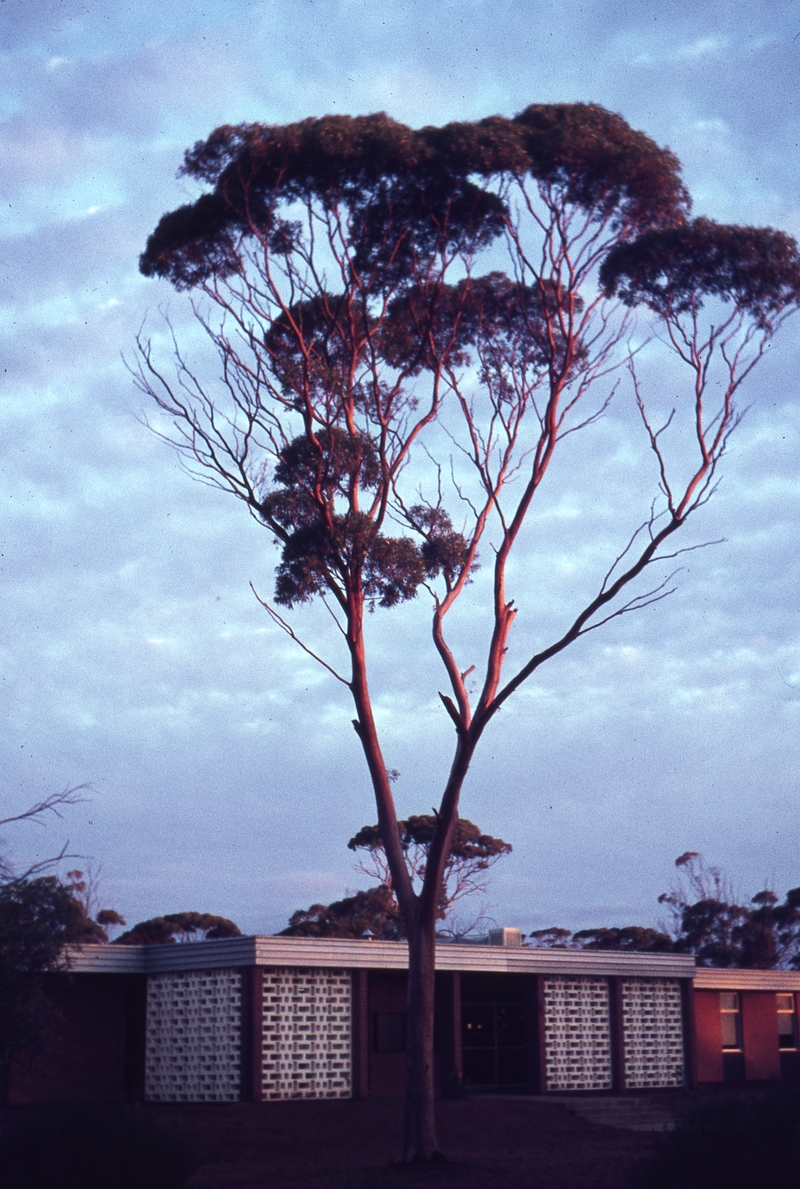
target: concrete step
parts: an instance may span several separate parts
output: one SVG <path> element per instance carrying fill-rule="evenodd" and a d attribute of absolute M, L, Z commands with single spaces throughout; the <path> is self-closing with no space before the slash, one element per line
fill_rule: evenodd
<path fill-rule="evenodd" d="M 668 1112 L 646 1098 L 626 1095 L 621 1096 L 591 1097 L 547 1094 L 545 1101 L 562 1105 L 576 1116 L 598 1124 L 629 1130 L 659 1132 L 674 1130 L 674 1119 Z"/>

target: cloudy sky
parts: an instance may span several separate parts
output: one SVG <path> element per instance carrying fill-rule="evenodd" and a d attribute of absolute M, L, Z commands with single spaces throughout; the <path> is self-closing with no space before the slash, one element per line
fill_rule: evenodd
<path fill-rule="evenodd" d="M 94 794 L 47 827 L 7 828 L 4 842 L 20 863 L 55 851 L 63 841 L 102 869 L 102 900 L 132 921 L 165 912 L 196 908 L 233 917 L 245 931 L 275 932 L 294 909 L 359 887 L 346 839 L 375 816 L 343 689 L 304 659 L 267 621 L 247 583 L 268 590 L 276 558 L 270 540 L 231 499 L 191 482 L 141 422 L 146 407 L 123 364 L 143 320 L 158 335 L 160 305 L 190 334 L 184 299 L 138 273 L 137 258 L 160 215 L 191 194 L 176 174 L 184 149 L 222 123 L 282 123 L 313 115 L 383 111 L 411 125 L 514 114 L 532 102 L 598 101 L 678 154 L 699 215 L 800 232 L 800 1 L 660 0 L 209 0 L 167 4 L 146 0 L 0 0 L 0 278 L 0 573 L 2 581 L 0 796 L 9 813 L 67 785 L 89 782 Z M 673 598 L 587 639 L 551 663 L 491 726 L 465 790 L 461 813 L 515 846 L 492 881 L 492 916 L 522 928 L 656 922 L 675 856 L 692 848 L 725 868 L 746 896 L 768 884 L 781 894 L 800 882 L 797 729 L 800 716 L 800 480 L 798 476 L 800 319 L 783 330 L 747 389 L 750 409 L 725 462 L 723 487 L 694 529 L 694 540 L 725 538 L 725 543 L 688 556 Z M 419 606 L 376 616 L 369 626 L 376 659 L 374 687 L 401 813 L 424 812 L 437 800 L 452 740 Z M 598 516 L 588 468 L 575 465 L 554 479 L 526 581 L 519 574 L 522 620 L 559 624 L 586 567 L 618 544 L 616 520 Z M 626 508 L 649 461 L 622 404 L 585 449 L 602 451 L 605 492 Z M 319 621 L 304 611 L 299 623 L 313 636 Z"/>

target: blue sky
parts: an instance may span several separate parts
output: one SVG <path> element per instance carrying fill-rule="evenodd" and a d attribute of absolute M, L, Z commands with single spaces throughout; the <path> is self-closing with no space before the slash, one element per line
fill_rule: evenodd
<path fill-rule="evenodd" d="M 142 321 L 158 336 L 164 303 L 190 342 L 192 330 L 183 298 L 137 274 L 138 255 L 161 214 L 187 200 L 187 184 L 174 178 L 185 148 L 223 122 L 286 122 L 310 115 L 383 111 L 412 125 L 517 112 L 532 102 L 598 101 L 678 153 L 698 214 L 800 232 L 799 124 L 800 4 L 563 2 L 327 0 L 184 4 L 3 0 L 0 4 L 0 578 L 2 582 L 0 793 L 11 811 L 70 783 L 91 782 L 97 793 L 58 824 L 7 830 L 6 845 L 21 862 L 58 849 L 63 839 L 102 867 L 102 899 L 131 920 L 188 908 L 223 913 L 249 931 L 278 930 L 294 908 L 359 887 L 345 841 L 375 816 L 347 705 L 334 683 L 300 657 L 266 620 L 247 583 L 268 589 L 276 558 L 269 538 L 231 500 L 188 481 L 171 453 L 140 425 L 144 407 L 123 364 Z M 725 463 L 723 486 L 697 526 L 700 539 L 725 537 L 725 544 L 691 555 L 673 598 L 586 640 L 542 671 L 491 728 L 465 790 L 462 813 L 515 845 L 492 881 L 493 917 L 522 928 L 656 922 L 675 856 L 690 848 L 725 867 L 747 896 L 768 882 L 780 893 L 800 883 L 797 733 L 800 697 L 798 322 L 785 327 L 747 390 L 750 409 Z M 435 695 L 442 678 L 417 641 L 422 611 L 412 608 L 375 617 L 376 695 L 402 813 L 423 812 L 435 802 L 448 759 L 451 732 Z M 568 473 L 554 483 L 528 573 L 552 577 L 539 614 L 557 624 L 589 558 L 614 545 L 611 529 L 587 490 Z M 598 446 L 610 446 L 609 492 L 625 502 L 646 459 L 640 442 L 628 442 L 624 404 L 599 431 Z M 302 612 L 305 629 L 318 630 L 314 612 Z"/>

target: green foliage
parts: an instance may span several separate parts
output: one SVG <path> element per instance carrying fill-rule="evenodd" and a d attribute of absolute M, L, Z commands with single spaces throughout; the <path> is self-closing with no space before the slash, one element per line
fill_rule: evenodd
<path fill-rule="evenodd" d="M 114 940 L 113 944 L 135 945 L 168 944 L 191 940 L 210 940 L 230 937 L 241 936 L 241 932 L 236 924 L 226 918 L 205 913 L 193 912 L 181 912 L 151 919 L 137 924 L 131 929 Z"/>
<path fill-rule="evenodd" d="M 605 336 L 592 337 L 579 290 L 607 253 L 600 275 L 605 290 L 630 305 L 643 302 L 668 317 L 697 305 L 704 293 L 729 297 L 761 326 L 800 294 L 800 265 L 794 240 L 777 232 L 688 221 L 689 201 L 675 156 L 601 106 L 582 104 L 532 105 L 516 116 L 413 130 L 384 115 L 328 116 L 281 126 L 255 124 L 221 127 L 186 153 L 181 173 L 211 187 L 195 202 L 163 216 L 140 259 L 141 272 L 168 278 L 178 289 L 198 286 L 232 315 L 254 363 L 245 366 L 230 335 L 210 332 L 225 361 L 226 383 L 234 400 L 231 441 L 212 412 L 208 427 L 170 394 L 161 407 L 189 423 L 192 463 L 217 474 L 275 534 L 281 547 L 274 599 L 289 608 L 329 593 L 350 616 L 362 606 L 390 608 L 415 597 L 422 584 L 441 575 L 449 595 L 476 566 L 477 544 L 456 529 L 441 504 L 403 506 L 396 486 L 414 439 L 439 410 L 444 388 L 458 389 L 453 371 L 475 365 L 495 415 L 488 438 L 473 422 L 471 440 L 483 487 L 490 491 L 497 426 L 516 444 L 523 413 L 542 382 L 554 390 L 604 372 L 591 352 Z M 514 273 L 474 273 L 475 254 L 504 235 L 513 242 L 520 232 L 512 194 L 552 241 L 537 269 L 520 242 Z M 436 385 L 430 412 L 415 419 L 418 399 L 404 384 L 425 371 Z M 568 264 L 571 238 L 585 240 L 579 268 Z M 410 535 L 390 536 L 384 531 L 387 514 L 404 524 Z M 342 292 L 332 292 L 323 276 L 319 244 L 329 253 L 323 275 L 340 281 Z M 453 285 L 445 282 L 453 266 L 463 274 Z M 557 419 L 547 432 L 565 432 Z"/>
<path fill-rule="evenodd" d="M 506 211 L 500 197 L 470 179 L 528 175 L 561 191 L 561 197 L 598 220 L 613 217 L 627 236 L 682 219 L 689 205 L 676 158 L 616 115 L 594 104 L 532 105 L 513 119 L 498 117 L 414 131 L 380 113 L 363 117 L 327 116 L 282 127 L 256 124 L 222 126 L 187 152 L 181 172 L 215 187 L 195 202 L 163 217 L 140 260 L 142 273 L 167 277 L 178 288 L 193 287 L 212 275 L 225 276 L 239 270 L 241 239 L 258 235 L 264 245 L 292 238 L 279 214 L 280 206 L 314 198 L 330 210 L 336 202 L 347 201 L 357 249 L 354 262 L 359 272 L 382 287 L 407 277 L 415 261 L 430 259 L 445 241 L 455 241 L 473 252 L 502 233 Z"/>
<path fill-rule="evenodd" d="M 679 176 L 680 164 L 668 149 L 661 149 L 643 133 L 632 129 L 622 117 L 595 104 L 533 104 L 518 115 L 514 121 L 523 129 L 523 140 L 533 176 L 561 190 L 565 201 L 593 214 L 595 218 L 613 217 L 625 234 L 640 234 L 648 228 L 681 221 L 690 208 L 690 198 Z"/>
<path fill-rule="evenodd" d="M 385 886 L 377 886 L 328 905 L 314 904 L 307 910 L 297 910 L 290 919 L 289 926 L 278 935 L 285 936 L 328 937 L 341 938 L 361 938 L 369 935 L 381 940 L 397 940 L 405 936 L 398 908 L 390 889 Z"/>
<path fill-rule="evenodd" d="M 450 850 L 451 859 L 455 862 L 468 862 L 474 871 L 486 871 L 498 857 L 511 853 L 512 846 L 502 840 L 482 833 L 479 828 L 466 818 L 458 818 Z M 413 815 L 408 819 L 398 821 L 398 830 L 403 851 L 408 854 L 414 847 L 425 852 L 433 840 L 436 824 L 436 815 L 421 815 Z M 378 825 L 362 827 L 348 842 L 348 848 L 354 851 L 362 850 L 383 852 L 384 848 Z"/>
<path fill-rule="evenodd" d="M 685 224 L 652 230 L 633 242 L 617 245 L 609 254 L 601 268 L 600 281 L 608 295 L 618 295 L 627 306 L 643 303 L 663 316 L 670 317 L 701 309 L 706 296 L 721 298 L 753 316 L 758 326 L 767 327 L 777 314 L 800 303 L 800 255 L 796 241 L 786 234 L 772 229 L 720 225 L 704 217 Z"/>
<path fill-rule="evenodd" d="M 756 1098 L 723 1098 L 694 1105 L 672 1133 L 656 1137 L 653 1156 L 634 1170 L 631 1182 L 635 1189 L 795 1189 L 800 1163 L 800 1097 L 796 1092 L 782 1091 Z"/>
<path fill-rule="evenodd" d="M 572 935 L 583 950 L 614 950 L 663 953 L 672 951 L 675 943 L 667 934 L 649 927 L 630 926 L 621 928 L 601 928 L 582 930 Z"/>
<path fill-rule="evenodd" d="M 128 1108 L 83 1104 L 40 1108 L 18 1120 L 0 1139 L 0 1161 L 3 1189 L 112 1189 L 180 1189 L 197 1166 L 197 1161 L 187 1140 L 158 1126 L 144 1108 Z"/>
<path fill-rule="evenodd" d="M 381 880 L 380 885 L 328 905 L 317 904 L 294 913 L 282 935 L 346 937 L 361 937 L 368 935 L 385 940 L 405 939 L 405 926 L 391 886 L 391 879 L 379 826 L 363 826 L 348 842 L 348 847 L 355 852 L 365 852 L 368 858 L 358 869 Z M 438 914 L 438 920 L 444 920 L 455 901 L 468 894 L 484 890 L 480 879 L 497 859 L 511 852 L 511 844 L 483 833 L 468 819 L 459 819 L 447 863 Z M 436 821 L 435 815 L 415 815 L 397 823 L 401 846 L 411 871 L 416 878 L 424 878 L 427 855 L 434 836 Z"/>
<path fill-rule="evenodd" d="M 778 966 L 800 968 L 800 888 L 789 890 L 782 905 L 775 894 L 767 888 L 756 894 L 748 904 L 739 904 L 730 882 L 718 868 L 707 864 L 698 852 L 686 852 L 675 861 L 683 877 L 681 884 L 659 897 L 659 902 L 669 906 L 676 920 L 675 951 L 695 954 L 699 965 L 769 969 Z"/>
<path fill-rule="evenodd" d="M 700 966 L 769 969 L 777 967 L 800 969 L 800 888 L 789 890 L 782 904 L 770 889 L 757 893 L 748 904 L 739 904 L 729 881 L 718 868 L 708 865 L 697 852 L 686 852 L 675 861 L 683 880 L 671 892 L 660 895 L 657 902 L 670 908 L 674 921 L 672 935 L 647 927 L 635 926 L 587 929 L 574 932 L 556 927 L 535 931 L 528 935 L 528 944 L 535 947 L 599 950 L 628 950 L 638 952 L 671 952 L 693 954 Z"/>

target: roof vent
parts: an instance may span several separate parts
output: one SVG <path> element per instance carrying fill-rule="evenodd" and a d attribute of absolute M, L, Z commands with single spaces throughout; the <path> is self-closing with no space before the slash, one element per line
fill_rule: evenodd
<path fill-rule="evenodd" d="M 522 943 L 521 932 L 519 928 L 503 927 L 489 930 L 488 936 L 490 945 L 494 946 L 513 947 L 520 947 Z"/>

